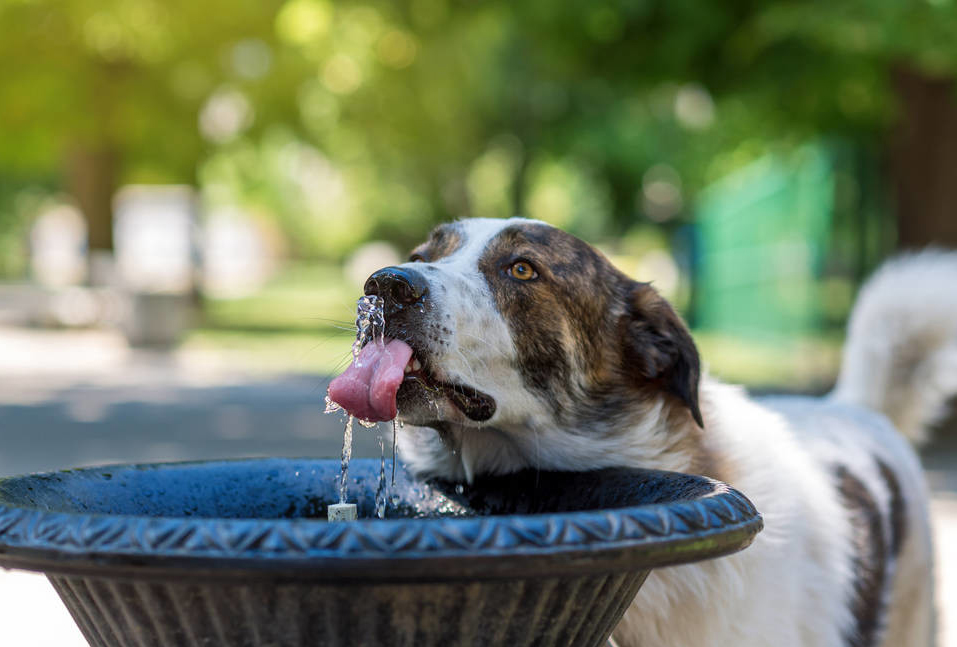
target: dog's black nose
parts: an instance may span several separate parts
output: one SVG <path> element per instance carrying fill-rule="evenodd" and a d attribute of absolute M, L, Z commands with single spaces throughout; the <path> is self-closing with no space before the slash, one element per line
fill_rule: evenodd
<path fill-rule="evenodd" d="M 368 278 L 364 286 L 365 295 L 376 295 L 385 300 L 387 307 L 391 305 L 410 305 L 419 301 L 428 293 L 428 286 L 425 277 L 415 271 L 399 267 L 391 266 L 377 271 Z"/>

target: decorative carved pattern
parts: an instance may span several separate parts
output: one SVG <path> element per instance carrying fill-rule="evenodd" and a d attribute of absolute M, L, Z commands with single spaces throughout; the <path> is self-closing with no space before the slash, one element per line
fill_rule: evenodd
<path fill-rule="evenodd" d="M 745 548 L 763 524 L 749 500 L 725 485 L 696 476 L 651 471 L 613 469 L 571 474 L 536 472 L 473 483 L 467 497 L 457 485 L 397 480 L 396 492 L 415 514 L 428 515 L 452 508 L 470 513 L 579 509 L 571 512 L 329 522 L 307 518 L 271 518 L 267 515 L 316 515 L 338 490 L 326 476 L 338 472 L 338 461 L 294 462 L 284 459 L 253 459 L 248 462 L 118 467 L 0 480 L 0 565 L 45 571 L 91 645 L 149 647 L 283 645 L 393 645 L 397 647 L 558 646 L 602 647 L 652 567 L 714 557 Z M 368 494 L 378 477 L 378 463 L 353 464 L 358 492 Z M 260 513 L 264 518 L 162 517 L 186 509 L 197 515 Z M 153 512 L 157 516 L 70 512 L 110 509 Z M 266 497 L 241 488 L 243 480 L 265 487 Z M 641 501 L 646 504 L 600 510 L 589 507 Z M 298 475 L 308 468 L 311 481 L 302 483 L 282 475 Z M 358 495 L 357 502 L 368 510 L 371 502 Z"/>
<path fill-rule="evenodd" d="M 749 539 L 762 528 L 762 520 L 748 499 L 728 487 L 717 484 L 713 495 L 695 501 L 585 512 L 436 519 L 399 519 L 336 523 L 305 519 L 263 519 L 159 518 L 60 513 L 0 506 L 0 556 L 23 549 L 71 553 L 214 558 L 232 560 L 272 558 L 309 560 L 328 557 L 362 559 L 409 557 L 446 557 L 520 551 L 526 554 L 563 552 L 583 549 L 662 545 L 690 538 L 700 539 L 737 530 L 745 531 Z"/>

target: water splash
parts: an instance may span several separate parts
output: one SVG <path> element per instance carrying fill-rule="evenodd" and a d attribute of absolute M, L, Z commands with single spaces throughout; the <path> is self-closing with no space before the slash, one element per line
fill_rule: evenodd
<path fill-rule="evenodd" d="M 352 451 L 352 434 L 354 417 L 350 415 L 345 425 L 341 461 L 341 471 L 339 489 L 340 503 L 347 503 L 348 469 Z"/>
<path fill-rule="evenodd" d="M 380 431 L 378 435 L 378 442 L 380 450 L 380 471 L 377 489 L 375 499 L 375 512 L 377 517 L 381 519 L 385 518 L 385 513 L 387 500 L 387 496 L 385 460 L 383 435 Z"/>
<path fill-rule="evenodd" d="M 328 392 L 325 397 L 325 408 L 323 412 L 324 414 L 328 414 L 337 412 L 342 410 L 342 407 L 335 402 L 331 400 L 330 395 L 329 397 Z"/>
<path fill-rule="evenodd" d="M 374 340 L 375 332 L 379 333 L 379 343 L 384 343 L 385 320 L 384 315 L 384 301 L 378 295 L 366 295 L 357 299 L 357 314 L 355 323 L 357 331 L 356 338 L 352 346 L 353 359 L 356 365 L 360 365 L 359 354 L 363 346 L 369 341 Z"/>

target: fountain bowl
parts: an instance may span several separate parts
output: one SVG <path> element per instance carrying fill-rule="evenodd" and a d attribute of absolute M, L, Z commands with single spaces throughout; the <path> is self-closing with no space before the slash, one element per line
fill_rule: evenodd
<path fill-rule="evenodd" d="M 338 501 L 339 460 L 270 458 L 89 468 L 0 479 L 0 566 L 45 572 L 91 646 L 186 647 L 414 646 L 419 647 L 543 646 L 598 647 L 604 644 L 651 569 L 723 556 L 746 548 L 763 526 L 759 514 L 744 496 L 725 484 L 693 475 L 623 468 L 574 473 L 526 471 L 464 485 L 439 481 L 417 482 L 400 470 L 383 520 L 374 517 L 379 461 L 353 460 L 349 473 L 350 500 L 358 503 L 359 522 L 326 522 L 326 506 Z"/>

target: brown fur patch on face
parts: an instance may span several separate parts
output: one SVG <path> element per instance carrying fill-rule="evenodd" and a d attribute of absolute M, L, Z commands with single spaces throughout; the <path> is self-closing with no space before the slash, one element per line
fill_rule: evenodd
<path fill-rule="evenodd" d="M 559 420 L 568 423 L 609 420 L 633 414 L 635 407 L 665 392 L 680 401 L 700 424 L 697 401 L 698 357 L 689 333 L 669 305 L 649 286 L 631 281 L 590 245 L 562 231 L 542 224 L 529 223 L 506 227 L 488 245 L 479 262 L 501 314 L 509 324 L 518 354 L 518 368 L 527 386 L 547 402 Z M 539 277 L 523 282 L 509 275 L 509 268 L 518 260 L 531 263 Z"/>
<path fill-rule="evenodd" d="M 459 226 L 454 223 L 440 225 L 432 230 L 427 241 L 414 249 L 410 254 L 410 261 L 421 260 L 425 262 L 434 262 L 455 252 L 463 244 L 463 237 Z"/>
<path fill-rule="evenodd" d="M 498 309 L 508 323 L 518 352 L 518 368 L 529 388 L 546 400 L 559 418 L 572 415 L 577 410 L 583 381 L 600 382 L 614 362 L 609 362 L 607 337 L 620 310 L 621 287 L 626 280 L 607 260 L 587 244 L 560 230 L 540 224 L 529 223 L 505 227 L 487 246 L 479 261 L 479 267 L 490 287 Z M 520 259 L 530 263 L 539 277 L 523 282 L 509 275 L 509 268 Z"/>

